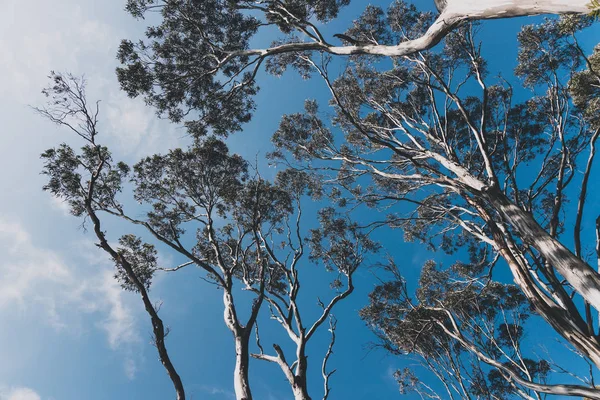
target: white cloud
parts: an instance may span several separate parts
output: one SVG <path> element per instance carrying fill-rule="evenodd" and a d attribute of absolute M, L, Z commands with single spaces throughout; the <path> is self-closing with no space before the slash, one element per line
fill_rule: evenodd
<path fill-rule="evenodd" d="M 50 203 L 53 208 L 60 211 L 63 215 L 67 216 L 70 215 L 70 208 L 69 204 L 65 201 L 55 196 L 49 196 Z"/>
<path fill-rule="evenodd" d="M 0 36 L 11 40 L 0 40 L 0 78 L 3 90 L 0 107 L 14 118 L 14 127 L 8 124 L 7 131 L 20 138 L 18 145 L 30 141 L 32 132 L 39 132 L 40 128 L 32 124 L 42 122 L 25 106 L 32 104 L 38 106 L 43 104 L 44 98 L 39 91 L 48 85 L 47 77 L 51 70 L 86 76 L 87 93 L 89 102 L 100 100 L 101 141 L 117 155 L 139 157 L 175 146 L 184 133 L 173 132 L 175 127 L 165 121 L 158 120 L 153 109 L 147 107 L 142 99 L 130 99 L 120 90 L 115 73 L 117 47 L 121 38 L 133 36 L 125 33 L 123 27 L 116 26 L 106 15 L 122 12 L 122 6 L 114 2 L 101 5 L 95 4 L 93 8 L 101 9 L 105 15 L 102 19 L 90 13 L 85 4 L 72 0 L 56 2 L 34 1 L 35 13 L 31 12 L 31 1 L 7 0 L 0 15 Z M 7 139 L 0 136 L 0 149 Z M 35 121 L 29 122 L 32 117 Z"/>
<path fill-rule="evenodd" d="M 165 151 L 176 146 L 181 146 L 182 139 L 185 135 L 185 131 L 166 121 L 157 118 L 153 109 L 145 105 L 141 98 L 133 99 L 128 98 L 124 93 L 117 90 L 107 90 L 109 94 L 101 107 L 104 116 L 106 131 L 108 137 L 107 144 L 111 144 L 112 148 L 117 148 L 124 156 L 132 156 L 136 159 L 140 157 Z"/>
<path fill-rule="evenodd" d="M 199 389 L 206 393 L 213 396 L 219 395 L 225 398 L 235 398 L 235 394 L 231 391 L 223 388 L 209 385 L 201 385 Z"/>
<path fill-rule="evenodd" d="M 136 343 L 140 340 L 136 330 L 136 322 L 132 312 L 124 303 L 123 296 L 123 291 L 119 284 L 115 280 L 111 271 L 103 271 L 98 289 L 102 297 L 109 306 L 109 312 L 107 317 L 98 324 L 107 334 L 109 344 L 111 348 L 117 350 L 121 345 Z"/>
<path fill-rule="evenodd" d="M 41 400 L 40 395 L 33 390 L 29 388 L 23 387 L 18 388 L 14 388 L 9 390 L 6 394 L 0 392 L 0 400 Z"/>
<path fill-rule="evenodd" d="M 130 380 L 134 380 L 137 370 L 137 366 L 135 362 L 131 357 L 127 357 L 124 364 L 124 368 L 126 377 Z"/>
<path fill-rule="evenodd" d="M 102 22 L 86 18 L 80 5 L 74 2 L 35 2 L 36 13 L 31 12 L 32 2 L 10 0 L 2 7 L 6 10 L 0 16 L 0 36 L 11 39 L 0 41 L 0 50 L 4 56 L 0 61 L 0 72 L 3 78 L 3 90 L 6 95 L 26 104 L 30 102 L 33 93 L 37 93 L 45 82 L 46 75 L 53 69 L 59 70 L 68 69 L 75 72 L 81 68 L 90 72 L 112 65 L 119 37 L 110 26 Z M 28 22 L 23 23 L 26 17 Z"/>
<path fill-rule="evenodd" d="M 76 334 L 84 330 L 83 318 L 87 316 L 100 319 L 96 326 L 105 332 L 109 347 L 126 355 L 124 362 L 124 371 L 130 379 L 134 378 L 136 367 L 132 349 L 141 343 L 137 325 L 137 319 L 130 303 L 134 298 L 128 298 L 113 277 L 112 265 L 107 260 L 105 256 L 93 243 L 87 242 L 78 243 L 76 247 L 81 253 L 68 263 L 55 252 L 42 248 L 35 243 L 25 229 L 19 223 L 10 223 L 0 218 L 0 251 L 3 255 L 0 262 L 0 314 L 15 312 L 32 316 L 50 325 L 57 331 Z"/>
<path fill-rule="evenodd" d="M 0 262 L 0 268 L 3 278 L 0 282 L 0 309 L 10 304 L 15 303 L 22 308 L 27 307 L 27 303 L 32 299 L 38 301 L 43 300 L 43 286 L 50 284 L 58 286 L 68 285 L 72 280 L 72 276 L 61 259 L 53 252 L 38 248 L 33 245 L 28 234 L 20 225 L 13 223 L 8 223 L 0 221 L 0 250 L 3 256 Z"/>

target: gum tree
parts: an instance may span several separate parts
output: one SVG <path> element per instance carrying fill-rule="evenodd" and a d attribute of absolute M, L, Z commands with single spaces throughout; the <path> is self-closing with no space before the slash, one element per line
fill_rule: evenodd
<path fill-rule="evenodd" d="M 307 379 L 308 361 L 306 355 L 310 340 L 317 331 L 329 321 L 332 340 L 322 362 L 325 391 L 329 392 L 328 382 L 332 373 L 326 369 L 335 338 L 332 309 L 354 291 L 352 276 L 369 254 L 378 248 L 357 225 L 330 207 L 319 211 L 320 226 L 304 237 L 301 202 L 317 200 L 323 193 L 320 183 L 310 175 L 292 170 L 281 172 L 273 184 L 256 175 L 250 176 L 248 163 L 239 156 L 230 154 L 226 144 L 212 136 L 195 142 L 187 149 L 178 149 L 144 158 L 132 167 L 114 161 L 108 148 L 98 142 L 98 102 L 91 108 L 85 96 L 85 81 L 74 76 L 52 73 L 52 85 L 42 92 L 49 98 L 47 107 L 36 109 L 41 115 L 76 134 L 85 144 L 79 151 L 64 143 L 43 153 L 44 166 L 43 173 L 49 177 L 44 189 L 68 203 L 74 216 L 91 220 L 98 244 L 116 264 L 115 277 L 125 289 L 139 293 L 153 326 L 154 341 L 160 358 L 174 386 L 178 400 L 185 399 L 184 385 L 167 351 L 165 340 L 168 333 L 149 294 L 153 275 L 159 270 L 171 273 L 193 265 L 204 271 L 204 279 L 222 290 L 224 320 L 234 339 L 235 359 L 233 383 L 237 400 L 252 400 L 249 376 L 252 334 L 256 330 L 258 352 L 251 357 L 279 364 L 296 399 L 310 399 Z M 310 278 L 301 269 L 306 264 L 320 263 L 336 276 L 328 302 L 318 302 L 322 307 L 319 317 L 310 324 L 303 317 L 299 299 L 301 282 Z M 131 234 L 124 234 L 115 245 L 108 239 L 102 223 L 108 217 L 115 217 L 145 228 L 149 236 L 187 261 L 173 268 L 162 268 L 157 265 L 157 253 L 154 246 Z M 296 346 L 295 361 L 289 365 L 280 344 L 273 343 L 274 355 L 265 352 L 259 341 L 257 320 L 265 303 L 285 333 L 284 340 L 290 339 Z M 132 217 L 140 214 L 119 200 L 128 177 L 133 193 L 133 199 L 144 206 L 145 217 Z M 252 293 L 251 299 L 241 296 L 240 289 Z"/>
<path fill-rule="evenodd" d="M 185 400 L 185 392 L 182 381 L 169 356 L 165 341 L 167 330 L 158 314 L 158 309 L 150 299 L 149 292 L 152 275 L 156 268 L 157 254 L 153 246 L 144 243 L 137 237 L 130 235 L 122 236 L 119 241 L 120 247 L 113 246 L 106 237 L 99 214 L 104 207 L 122 207 L 115 200 L 115 194 L 122 190 L 122 182 L 130 168 L 122 163 L 114 163 L 107 148 L 96 143 L 99 107 L 97 103 L 89 106 L 86 98 L 84 82 L 70 75 L 66 76 L 52 73 L 50 86 L 42 91 L 49 99 L 47 107 L 35 109 L 40 114 L 51 121 L 70 130 L 81 138 L 85 143 L 79 154 L 66 144 L 48 150 L 41 155 L 44 162 L 43 174 L 48 176 L 48 182 L 43 189 L 68 202 L 71 214 L 78 217 L 86 216 L 92 221 L 94 234 L 99 242 L 98 246 L 110 256 L 117 266 L 117 275 L 126 289 L 138 292 L 152 324 L 153 340 L 158 352 L 159 358 L 173 384 L 178 400 Z"/>
<path fill-rule="evenodd" d="M 600 276 L 590 264 L 584 247 L 598 246 L 594 238 L 581 238 L 581 225 L 586 219 L 586 200 L 598 135 L 598 49 L 588 56 L 578 43 L 576 33 L 591 23 L 590 19 L 570 17 L 523 29 L 520 35 L 519 66 L 516 73 L 529 90 L 527 101 L 516 101 L 514 82 L 491 78 L 469 22 L 473 20 L 539 14 L 584 14 L 597 11 L 597 2 L 567 1 L 502 1 L 437 1 L 438 14 L 422 13 L 403 2 L 393 2 L 386 11 L 371 6 L 342 34 L 333 35 L 344 45 L 332 44 L 312 21 L 326 22 L 336 16 L 344 1 L 176 2 L 130 2 L 128 9 L 138 18 L 151 11 L 162 12 L 162 23 L 148 30 L 147 40 L 136 43 L 124 41 L 118 54 L 123 66 L 117 71 L 123 88 L 132 96 L 141 96 L 178 122 L 194 110 L 202 118 L 187 122 L 193 133 L 220 132 L 222 123 L 236 130 L 252 116 L 256 72 L 264 65 L 267 71 L 280 76 L 286 68 L 294 68 L 307 78 L 315 73 L 329 86 L 335 111 L 335 129 L 321 119 L 315 102 L 307 102 L 306 112 L 286 117 L 275 137 L 276 156 L 291 154 L 299 159 L 338 163 L 336 182 L 360 203 L 378 207 L 387 215 L 375 224 L 402 228 L 406 238 L 420 240 L 451 252 L 467 247 L 476 255 L 486 254 L 479 245 L 487 246 L 506 262 L 518 287 L 543 318 L 578 351 L 598 366 L 600 362 L 596 312 L 600 309 Z M 264 49 L 250 49 L 250 40 L 263 26 L 276 25 L 283 35 Z M 348 67 L 341 77 L 329 77 L 328 60 L 338 56 L 348 56 Z M 381 58 L 393 61 L 392 70 L 378 63 Z M 578 208 L 568 208 L 568 197 L 574 198 Z M 432 47 L 446 37 L 444 48 Z M 224 15 L 232 16 L 233 25 L 225 23 Z"/>
<path fill-rule="evenodd" d="M 493 266 L 498 255 L 507 265 L 517 286 L 540 315 L 581 354 L 600 367 L 597 312 L 600 308 L 600 277 L 588 261 L 590 256 L 581 250 L 584 239 L 588 248 L 597 246 L 596 237 L 581 237 L 581 223 L 586 217 L 586 196 L 599 134 L 598 115 L 598 48 L 588 57 L 578 43 L 577 32 L 592 23 L 587 19 L 568 17 L 522 28 L 520 35 L 519 65 L 515 71 L 529 91 L 525 102 L 516 101 L 512 84 L 504 79 L 491 79 L 471 24 L 450 33 L 441 52 L 423 52 L 394 59 L 393 69 L 380 69 L 373 59 L 354 57 L 343 75 L 334 80 L 328 76 L 328 56 L 319 61 L 302 54 L 298 56 L 319 74 L 331 91 L 335 115 L 331 123 L 322 119 L 317 103 L 308 101 L 305 112 L 286 116 L 272 140 L 278 149 L 273 157 L 315 166 L 326 164 L 326 169 L 337 171 L 331 178 L 358 203 L 380 210 L 384 216 L 371 224 L 403 229 L 405 239 L 419 241 L 452 254 L 468 251 L 474 263 Z M 356 21 L 353 32 L 382 42 L 422 36 L 423 32 L 404 30 L 410 24 L 388 25 L 390 16 L 374 8 Z M 413 9 L 402 14 L 403 21 L 431 19 Z M 545 387 L 545 393 L 581 395 L 574 391 Z M 466 350 L 476 352 L 455 333 L 455 338 Z M 600 396 L 592 387 L 587 395 L 592 399 Z M 578 207 L 568 207 L 568 198 L 573 197 Z"/>
<path fill-rule="evenodd" d="M 587 14 L 600 8 L 597 3 L 590 3 L 586 0 L 436 0 L 437 17 L 424 20 L 403 20 L 402 29 L 409 31 L 417 29 L 420 35 L 396 38 L 392 41 L 382 41 L 373 36 L 359 37 L 352 35 L 350 23 L 347 32 L 327 36 L 319 26 L 337 18 L 340 9 L 349 4 L 351 0 L 241 0 L 128 0 L 126 9 L 133 17 L 141 19 L 153 13 L 159 13 L 162 20 L 158 25 L 148 27 L 145 39 L 137 42 L 123 40 L 117 57 L 123 65 L 116 71 L 122 87 L 131 97 L 141 95 L 160 112 L 179 122 L 193 110 L 200 113 L 200 118 L 188 122 L 189 127 L 200 134 L 210 126 L 213 131 L 223 134 L 239 129 L 250 118 L 254 105 L 252 98 L 256 91 L 255 76 L 263 64 L 268 72 L 278 74 L 289 65 L 305 73 L 308 66 L 296 55 L 324 53 L 344 57 L 356 55 L 395 57 L 409 55 L 432 48 L 457 26 L 469 21 L 546 14 Z M 250 41 L 269 27 L 277 28 L 280 34 L 269 45 L 259 48 L 251 48 Z M 408 6 L 403 1 L 390 1 L 390 10 L 402 10 Z M 371 6 L 367 6 L 365 12 L 371 11 Z"/>
<path fill-rule="evenodd" d="M 546 394 L 573 396 L 598 396 L 591 381 L 578 376 L 584 385 L 569 384 L 563 385 L 550 384 L 553 373 L 567 371 L 560 365 L 537 356 L 525 338 L 533 325 L 526 323 L 533 314 L 529 303 L 517 286 L 492 281 L 488 272 L 482 269 L 483 265 L 457 263 L 445 269 L 431 260 L 423 266 L 414 293 L 395 265 L 389 265 L 384 269 L 393 276 L 377 286 L 370 295 L 369 304 L 360 311 L 361 316 L 379 338 L 378 346 L 395 355 L 413 357 L 437 382 L 432 383 L 426 374 L 419 374 L 415 368 L 405 368 L 394 373 L 402 393 L 417 392 L 422 398 L 505 399 L 513 398 L 544 399 Z"/>

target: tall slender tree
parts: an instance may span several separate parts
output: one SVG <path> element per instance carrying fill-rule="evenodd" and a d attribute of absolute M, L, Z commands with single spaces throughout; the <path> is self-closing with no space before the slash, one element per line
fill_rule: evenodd
<path fill-rule="evenodd" d="M 173 384 L 177 400 L 186 400 L 185 390 L 180 376 L 172 362 L 167 350 L 165 339 L 168 332 L 158 314 L 158 309 L 150 299 L 148 292 L 157 261 L 155 248 L 132 235 L 123 236 L 119 241 L 121 248 L 110 244 L 103 229 L 99 214 L 103 208 L 109 207 L 122 208 L 114 196 L 122 190 L 122 181 L 129 171 L 129 167 L 123 163 L 114 163 L 108 149 L 97 142 L 99 108 L 98 103 L 92 106 L 88 103 L 85 92 L 85 82 L 71 75 L 64 75 L 52 73 L 50 86 L 42 91 L 49 99 L 47 107 L 35 109 L 42 116 L 59 125 L 69 129 L 83 140 L 84 144 L 79 154 L 66 144 L 48 150 L 41 155 L 44 162 L 43 174 L 48 176 L 48 182 L 43 189 L 68 202 L 72 215 L 79 217 L 87 216 L 92 222 L 94 233 L 98 241 L 98 246 L 111 256 L 117 267 L 117 274 L 126 289 L 138 292 L 141 296 L 144 307 L 152 323 L 153 341 L 156 346 L 160 360 Z"/>
<path fill-rule="evenodd" d="M 311 231 L 305 239 L 300 202 L 320 198 L 322 191 L 320 183 L 308 174 L 292 171 L 282 171 L 273 184 L 256 175 L 250 176 L 247 162 L 237 155 L 230 154 L 226 144 L 212 136 L 195 142 L 187 149 L 174 149 L 165 154 L 144 158 L 130 169 L 125 163 L 115 163 L 108 149 L 98 143 L 98 103 L 90 110 L 86 97 L 83 80 L 73 76 L 53 73 L 51 86 L 43 91 L 49 98 L 48 106 L 36 109 L 43 116 L 77 134 L 85 143 L 79 152 L 65 143 L 43 153 L 44 173 L 50 179 L 44 189 L 69 203 L 73 215 L 91 219 L 99 246 L 115 261 L 117 278 L 125 289 L 139 292 L 153 325 L 154 339 L 160 359 L 173 383 L 179 400 L 185 399 L 184 386 L 167 352 L 165 341 L 168 332 L 158 314 L 158 309 L 149 299 L 150 283 L 157 270 L 172 272 L 194 265 L 204 271 L 206 280 L 220 288 L 223 295 L 224 320 L 234 339 L 235 359 L 233 383 L 237 400 L 251 400 L 252 396 L 249 375 L 252 335 L 258 328 L 257 322 L 262 306 L 267 303 L 272 315 L 297 347 L 295 363 L 288 364 L 280 345 L 274 343 L 275 355 L 266 354 L 257 340 L 260 353 L 252 354 L 254 358 L 276 362 L 285 374 L 296 399 L 310 399 L 307 378 L 308 363 L 306 355 L 309 341 L 318 330 L 333 318 L 333 308 L 353 292 L 352 276 L 368 254 L 377 250 L 377 246 L 354 223 L 336 214 L 332 207 L 320 211 L 320 227 Z M 304 319 L 299 300 L 302 264 L 320 263 L 336 275 L 332 299 L 322 305 L 320 316 L 310 324 Z M 155 247 L 130 234 L 122 235 L 117 246 L 110 243 L 101 223 L 109 215 L 146 229 L 149 235 L 187 261 L 173 268 L 159 268 Z M 147 208 L 146 217 L 135 217 L 119 199 L 119 194 L 126 185 L 128 177 L 132 186 L 133 198 Z M 323 360 L 325 388 L 331 374 L 324 367 L 331 354 L 333 340 Z M 252 299 L 240 295 L 240 289 L 253 293 Z"/>

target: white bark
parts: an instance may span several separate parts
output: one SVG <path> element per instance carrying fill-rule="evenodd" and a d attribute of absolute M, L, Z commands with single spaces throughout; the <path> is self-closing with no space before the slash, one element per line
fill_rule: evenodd
<path fill-rule="evenodd" d="M 294 385 L 292 388 L 293 390 L 294 400 L 311 400 L 311 399 L 308 395 L 303 387 L 298 385 Z"/>
<path fill-rule="evenodd" d="M 448 4 L 440 17 L 445 15 L 464 16 L 471 20 L 480 19 L 487 19 L 504 18 L 545 14 L 556 14 L 577 13 L 581 14 L 590 13 L 589 0 L 448 0 Z"/>
<path fill-rule="evenodd" d="M 248 338 L 241 335 L 235 337 L 235 342 L 236 360 L 234 372 L 234 388 L 236 400 L 251 400 L 252 398 L 248 377 L 249 355 L 249 343 Z"/>
<path fill-rule="evenodd" d="M 297 347 L 296 354 L 297 361 L 296 366 L 294 380 L 292 387 L 295 400 L 312 400 L 308 393 L 307 384 L 307 370 L 308 368 L 307 357 L 305 353 L 308 338 L 301 334 L 300 337 L 300 341 Z"/>
<path fill-rule="evenodd" d="M 233 299 L 229 288 L 223 288 L 224 318 L 225 324 L 232 333 L 234 337 L 236 357 L 234 372 L 234 389 L 236 400 L 252 400 L 252 396 L 250 387 L 248 374 L 249 366 L 249 332 L 240 325 L 237 316 Z"/>
<path fill-rule="evenodd" d="M 560 242 L 548 234 L 535 220 L 531 214 L 523 210 L 511 202 L 501 193 L 488 193 L 488 199 L 493 207 L 497 210 L 523 241 L 536 249 L 550 265 L 554 267 L 582 297 L 596 309 L 600 311 L 600 275 L 586 263 L 576 256 Z"/>
<path fill-rule="evenodd" d="M 262 58 L 284 53 L 302 51 L 321 51 L 337 55 L 368 54 L 395 57 L 408 55 L 431 48 L 437 44 L 455 27 L 462 21 L 506 18 L 547 14 L 588 14 L 592 11 L 588 6 L 589 0 L 448 0 L 447 6 L 423 36 L 419 38 L 393 45 L 338 46 L 334 46 L 324 41 L 319 41 L 300 43 L 291 43 L 264 49 L 254 49 L 232 52 L 219 62 L 219 68 L 226 64 L 232 59 L 247 56 L 255 56 Z"/>

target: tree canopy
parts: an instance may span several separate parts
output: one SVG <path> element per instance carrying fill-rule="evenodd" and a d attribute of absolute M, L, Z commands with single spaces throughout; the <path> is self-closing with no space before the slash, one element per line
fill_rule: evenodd
<path fill-rule="evenodd" d="M 188 260 L 169 273 L 194 264 L 223 294 L 224 323 L 233 335 L 236 361 L 233 382 L 237 399 L 251 399 L 250 359 L 277 364 L 296 399 L 310 399 L 307 348 L 317 329 L 329 329 L 330 341 L 320 365 L 325 399 L 330 395 L 329 364 L 337 334 L 334 307 L 354 292 L 356 272 L 390 251 L 371 237 L 384 230 L 397 241 L 418 242 L 451 264 L 433 258 L 422 265 L 418 282 L 408 282 L 402 264 L 393 255 L 374 272 L 378 282 L 359 314 L 375 335 L 375 346 L 399 357 L 412 357 L 430 373 L 424 378 L 408 367 L 395 373 L 402 394 L 413 391 L 423 398 L 541 399 L 548 395 L 600 398 L 593 376 L 600 367 L 600 274 L 592 264 L 600 259 L 600 216 L 596 221 L 597 238 L 582 234 L 582 222 L 596 217 L 587 200 L 600 130 L 600 45 L 589 54 L 577 37 L 594 23 L 594 4 L 554 0 L 513 2 L 448 0 L 435 2 L 437 12 L 425 11 L 403 1 L 393 1 L 387 9 L 369 5 L 343 32 L 326 37 L 322 26 L 335 19 L 350 0 L 272 1 L 129 0 L 125 9 L 140 20 L 157 11 L 160 22 L 147 28 L 143 41 L 122 40 L 117 75 L 123 90 L 132 97 L 142 96 L 158 113 L 185 125 L 194 142 L 187 149 L 174 149 L 142 159 L 132 167 L 114 161 L 108 148 L 97 143 L 98 105 L 90 108 L 82 81 L 70 75 L 52 74 L 48 107 L 37 109 L 43 116 L 76 133 L 85 145 L 78 150 L 64 144 L 43 153 L 46 190 L 69 203 L 73 215 L 91 219 L 99 245 L 116 264 L 115 276 L 125 289 L 139 293 L 151 320 L 157 351 L 180 400 L 186 397 L 184 385 L 169 358 L 164 340 L 168 332 L 148 296 L 154 274 L 159 270 L 155 248 L 144 239 L 125 232 L 117 246 L 108 241 L 100 223 L 109 215 L 143 228 L 148 237 Z M 307 98 L 303 110 L 283 116 L 271 139 L 270 162 L 285 167 L 271 182 L 240 156 L 230 153 L 225 140 L 252 119 L 259 73 L 262 69 L 281 78 L 290 67 L 304 78 L 318 79 L 330 93 L 329 103 Z M 479 20 L 545 14 L 562 14 L 537 25 L 524 26 L 518 36 L 518 62 L 513 78 L 492 75 L 478 38 Z M 590 376 L 579 376 L 567 366 L 536 354 L 525 343 L 532 321 L 546 324 L 589 366 Z M 318 312 L 308 311 L 298 296 L 308 279 L 301 271 L 304 264 L 317 264 L 333 275 L 326 301 L 317 298 Z M 282 334 L 265 352 L 260 335 L 261 314 L 276 322 Z M 131 212 L 119 198 L 129 188 L 145 212 Z M 258 48 L 265 28 L 277 33 L 268 46 Z M 315 209 L 313 227 L 305 228 L 306 212 Z M 331 67 L 340 56 L 345 62 Z"/>

